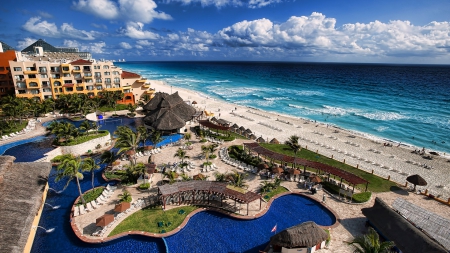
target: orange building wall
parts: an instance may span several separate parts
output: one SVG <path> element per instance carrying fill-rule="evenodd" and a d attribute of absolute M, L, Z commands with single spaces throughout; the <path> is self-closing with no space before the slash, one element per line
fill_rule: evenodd
<path fill-rule="evenodd" d="M 0 97 L 6 96 L 8 94 L 13 94 L 15 93 L 14 88 L 14 84 L 12 79 L 11 74 L 9 63 L 10 60 L 16 60 L 16 56 L 15 51 L 11 50 L 4 52 L 0 52 L 0 67 L 4 67 L 2 68 L 4 69 L 0 68 L 0 76 L 5 77 L 3 78 L 0 77 Z M 6 75 L 6 77 L 4 76 L 2 75 Z"/>

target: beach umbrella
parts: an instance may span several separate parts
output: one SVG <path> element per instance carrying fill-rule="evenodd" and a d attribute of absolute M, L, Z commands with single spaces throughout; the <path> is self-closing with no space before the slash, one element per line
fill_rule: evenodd
<path fill-rule="evenodd" d="M 416 189 L 416 185 L 422 186 L 426 186 L 427 184 L 426 180 L 424 179 L 419 175 L 415 174 L 407 177 L 406 180 L 411 183 L 414 184 L 414 192 Z"/>
<path fill-rule="evenodd" d="M 242 126 L 240 127 L 239 128 L 240 132 L 243 133 L 246 129 Z"/>
<path fill-rule="evenodd" d="M 193 101 L 192 104 L 197 104 L 197 102 L 195 101 Z"/>
<path fill-rule="evenodd" d="M 104 214 L 104 215 L 96 219 L 96 226 L 104 227 L 111 223 L 113 220 L 114 222 L 114 215 L 112 214 Z"/>
<path fill-rule="evenodd" d="M 266 142 L 264 138 L 260 137 L 255 141 L 261 143 L 265 143 Z"/>
<path fill-rule="evenodd" d="M 254 140 L 257 138 L 254 134 L 251 134 L 249 137 L 249 139 Z"/>
<path fill-rule="evenodd" d="M 272 172 L 276 174 L 280 174 L 284 172 L 284 170 L 280 167 L 273 167 L 272 170 Z"/>
<path fill-rule="evenodd" d="M 249 128 L 245 130 L 245 133 L 249 134 L 253 133 L 252 132 Z"/>
<path fill-rule="evenodd" d="M 200 173 L 198 174 L 193 176 L 193 180 L 202 180 L 206 177 L 202 174 Z"/>
<path fill-rule="evenodd" d="M 238 129 L 239 127 L 236 123 L 232 125 L 231 128 L 234 129 Z"/>
<path fill-rule="evenodd" d="M 266 163 L 262 163 L 258 165 L 258 169 L 262 170 L 270 168 L 269 167 Z"/>
<path fill-rule="evenodd" d="M 292 169 L 288 172 L 290 172 L 290 174 L 295 175 L 299 175 L 302 173 L 298 170 L 296 169 Z"/>
<path fill-rule="evenodd" d="M 279 144 L 280 142 L 275 138 L 274 138 L 269 142 L 272 144 Z"/>
<path fill-rule="evenodd" d="M 310 177 L 310 181 L 316 183 L 321 183 L 322 181 L 322 180 L 319 176 L 315 175 L 314 175 Z"/>
<path fill-rule="evenodd" d="M 115 206 L 114 211 L 117 212 L 122 212 L 130 208 L 130 206 L 131 206 L 129 202 L 121 202 L 121 203 Z"/>

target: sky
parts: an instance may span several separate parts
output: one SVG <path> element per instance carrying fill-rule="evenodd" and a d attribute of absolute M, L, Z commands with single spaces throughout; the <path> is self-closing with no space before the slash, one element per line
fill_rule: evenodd
<path fill-rule="evenodd" d="M 268 0 L 38 0 L 14 0 L 0 6 L 0 40 L 20 51 L 38 39 L 42 39 L 55 46 L 64 47 L 77 47 L 82 51 L 90 51 L 94 58 L 134 61 L 283 61 L 316 62 L 404 63 L 419 64 L 450 64 L 450 1 L 446 0 Z"/>

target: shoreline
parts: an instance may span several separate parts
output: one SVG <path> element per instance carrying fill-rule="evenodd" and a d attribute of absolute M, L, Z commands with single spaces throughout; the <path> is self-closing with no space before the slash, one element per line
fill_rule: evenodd
<path fill-rule="evenodd" d="M 295 134 L 300 137 L 299 143 L 303 147 L 339 161 L 344 161 L 348 164 L 370 173 L 372 171 L 377 175 L 401 183 L 406 183 L 406 176 L 418 174 L 425 178 L 428 183 L 428 186 L 417 186 L 418 191 L 427 189 L 435 195 L 439 195 L 445 199 L 450 198 L 450 176 L 448 172 L 450 168 L 450 155 L 437 150 L 439 156 L 431 155 L 431 160 L 426 159 L 412 152 L 423 149 L 416 146 L 361 132 L 347 129 L 334 125 L 290 115 L 268 111 L 253 107 L 236 104 L 207 96 L 200 92 L 184 87 L 173 86 L 162 80 L 150 80 L 152 86 L 157 92 L 178 93 L 185 101 L 198 102 L 195 106 L 197 110 L 205 110 L 214 114 L 214 116 L 251 129 L 257 137 L 262 137 L 268 141 L 275 137 L 281 144 L 290 136 Z M 276 131 L 266 125 L 273 126 L 281 130 Z M 426 149 L 427 155 L 434 150 Z M 385 142 L 393 146 L 384 146 Z"/>

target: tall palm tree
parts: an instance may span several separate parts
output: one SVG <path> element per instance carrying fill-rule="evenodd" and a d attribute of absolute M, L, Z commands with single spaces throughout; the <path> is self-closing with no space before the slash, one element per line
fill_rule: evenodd
<path fill-rule="evenodd" d="M 108 165 L 112 164 L 116 159 L 116 156 L 114 152 L 108 150 L 103 152 L 100 158 L 101 163 L 106 163 Z"/>
<path fill-rule="evenodd" d="M 204 154 L 208 164 L 209 162 L 209 156 L 215 151 L 218 146 L 218 144 L 217 144 L 213 143 L 215 144 L 206 145 L 202 145 L 201 148 L 203 154 Z"/>
<path fill-rule="evenodd" d="M 245 182 L 245 178 L 249 175 L 245 173 L 239 173 L 238 171 L 234 170 L 233 171 L 233 172 L 228 174 L 226 177 L 230 182 L 231 185 L 242 188 L 247 187 L 247 185 Z"/>
<path fill-rule="evenodd" d="M 119 126 L 115 132 L 113 133 L 117 136 L 116 140 L 115 147 L 120 149 L 118 150 L 119 155 L 121 153 L 130 150 L 134 150 L 132 151 L 136 152 L 141 138 L 139 132 L 135 132 L 130 128 L 127 126 Z M 136 164 L 136 155 L 134 158 L 134 164 Z"/>
<path fill-rule="evenodd" d="M 137 130 L 140 134 L 140 141 L 142 141 L 144 149 L 145 151 L 145 144 L 146 140 L 150 137 L 150 133 L 148 132 L 146 127 L 144 126 L 140 126 L 136 128 L 138 129 Z"/>
<path fill-rule="evenodd" d="M 176 180 L 178 176 L 178 174 L 176 172 L 172 171 L 166 171 L 165 175 L 164 173 L 164 178 L 168 178 L 169 180 L 169 184 L 173 184 Z"/>
<path fill-rule="evenodd" d="M 144 183 L 146 183 L 145 176 L 146 172 L 146 168 L 144 164 L 142 162 L 135 164 L 131 164 L 127 166 L 127 174 L 134 176 L 140 177 L 138 176 L 143 175 L 144 181 Z"/>
<path fill-rule="evenodd" d="M 56 169 L 58 172 L 56 175 L 55 181 L 57 182 L 64 178 L 68 179 L 66 184 L 63 189 L 64 191 L 68 186 L 69 184 L 74 178 L 76 181 L 80 197 L 83 204 L 83 205 L 87 204 L 82 194 L 80 183 L 79 181 L 83 179 L 84 178 L 82 172 L 83 167 L 83 163 L 80 157 L 76 157 L 72 156 L 62 161 L 63 162 L 59 165 L 58 165 Z"/>
<path fill-rule="evenodd" d="M 215 172 L 214 175 L 216 180 L 214 180 L 218 182 L 222 182 L 226 181 L 226 174 L 217 172 Z"/>
<path fill-rule="evenodd" d="M 156 147 L 157 144 L 163 140 L 162 135 L 163 134 L 159 131 L 155 130 L 153 130 L 150 135 L 150 139 L 155 147 Z"/>
<path fill-rule="evenodd" d="M 359 236 L 355 238 L 350 242 L 347 243 L 352 246 L 353 246 L 354 250 L 353 252 L 356 253 L 389 253 L 394 252 L 390 249 L 395 246 L 395 243 L 391 241 L 380 242 L 378 233 L 371 227 L 369 227 L 369 230 L 367 234 Z"/>
<path fill-rule="evenodd" d="M 184 159 L 189 158 L 191 157 L 186 155 L 186 151 L 180 148 L 179 148 L 175 154 L 174 153 L 174 157 L 177 157 L 181 159 L 181 163 L 184 164 Z"/>
<path fill-rule="evenodd" d="M 295 155 L 294 158 L 296 158 L 297 154 L 301 149 L 301 147 L 298 141 L 299 139 L 300 138 L 296 135 L 293 135 L 289 137 L 288 140 L 285 141 L 285 145 L 286 145 L 293 151 Z M 294 163 L 294 168 L 295 166 L 295 161 Z"/>
<path fill-rule="evenodd" d="M 191 133 L 187 132 L 189 133 L 185 133 L 183 139 L 184 137 L 184 141 L 185 139 L 188 143 L 189 142 L 191 138 Z"/>
<path fill-rule="evenodd" d="M 91 157 L 83 159 L 83 171 L 87 171 L 91 172 L 91 179 L 92 189 L 94 189 L 94 179 L 95 171 L 102 167 L 98 166 L 100 165 L 92 158 Z"/>
<path fill-rule="evenodd" d="M 93 125 L 87 120 L 85 120 L 80 124 L 79 129 L 85 132 L 83 133 L 87 135 L 89 130 L 93 129 Z"/>

